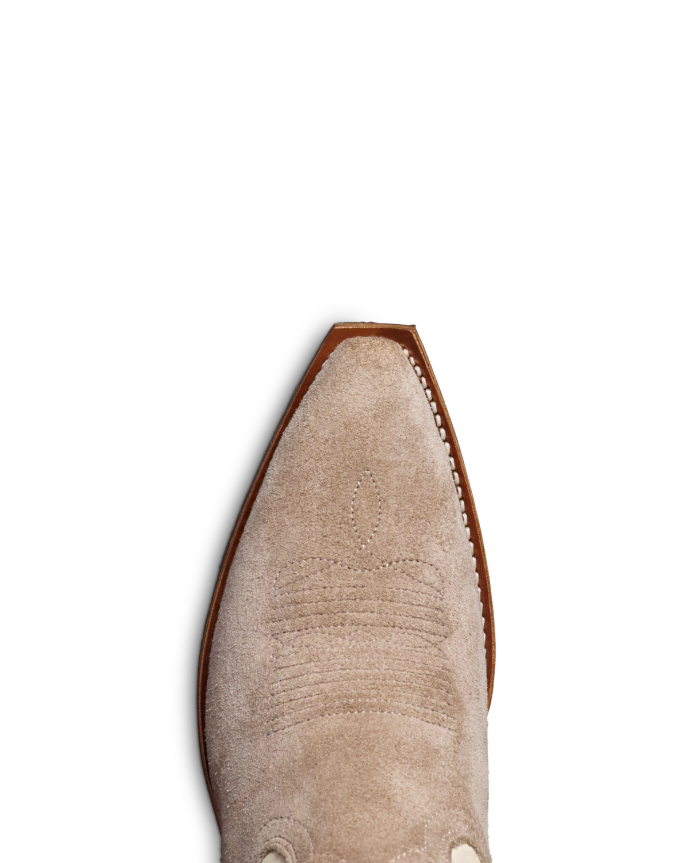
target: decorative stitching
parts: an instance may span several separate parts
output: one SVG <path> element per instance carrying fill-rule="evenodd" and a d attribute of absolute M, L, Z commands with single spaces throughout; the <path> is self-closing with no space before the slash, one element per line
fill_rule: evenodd
<path fill-rule="evenodd" d="M 364 672 L 365 677 L 345 677 L 338 679 L 322 680 L 320 685 L 329 686 L 345 686 L 351 683 L 381 684 L 375 675 L 379 673 L 379 669 L 373 670 L 372 676 L 366 676 L 367 671 L 359 668 L 350 669 L 340 669 L 329 672 L 315 672 L 298 675 L 272 682 L 270 685 L 278 694 L 307 688 L 316 684 L 306 683 L 296 683 L 307 677 L 317 676 L 324 677 L 329 674 L 340 674 L 349 672 L 355 674 Z M 408 680 L 408 676 L 398 677 L 387 674 L 386 679 L 390 686 L 410 685 L 424 689 L 431 688 L 430 684 L 424 681 L 433 680 L 435 684 L 433 688 L 449 696 L 453 696 L 452 682 L 447 678 L 406 670 L 407 675 L 412 674 L 421 679 Z M 395 672 L 402 675 L 405 670 L 399 669 Z"/>
<path fill-rule="evenodd" d="M 403 605 L 418 608 L 426 608 L 430 607 L 421 603 L 416 603 L 378 598 L 360 597 L 348 597 L 343 599 L 334 599 L 333 602 L 343 603 L 354 602 L 368 602 L 380 604 Z M 316 600 L 304 601 L 301 600 L 297 601 L 293 601 L 279 605 L 280 610 L 292 607 L 303 607 L 306 605 L 320 605 L 329 601 L 327 600 Z M 362 585 L 361 589 L 367 589 L 369 585 Z M 422 593 L 424 592 L 412 591 L 416 593 Z M 361 614 L 367 612 L 357 612 Z"/>
<path fill-rule="evenodd" d="M 443 628 L 447 628 L 445 624 L 441 621 L 431 619 L 427 617 L 402 613 L 397 613 L 390 611 L 384 611 L 380 612 L 376 611 L 338 610 L 340 611 L 313 612 L 303 615 L 293 615 L 288 618 L 271 618 L 272 623 L 282 623 L 291 620 L 301 620 L 313 617 L 326 616 L 337 616 L 349 614 L 356 615 L 371 614 L 369 615 L 386 614 L 387 616 L 396 617 L 407 618 L 415 620 L 422 620 L 428 623 L 434 623 Z M 299 607 L 299 603 L 295 603 L 295 607 Z"/>
<path fill-rule="evenodd" d="M 426 656 L 428 656 L 428 648 L 415 645 L 404 645 L 399 649 L 410 652 L 418 652 L 422 653 Z M 334 647 L 323 646 L 318 648 L 320 655 L 327 653 L 337 653 L 341 658 L 342 654 L 342 650 L 340 646 Z M 304 652 L 300 649 L 298 650 L 286 651 L 283 656 L 288 657 L 303 653 Z M 295 663 L 291 665 L 281 667 L 290 667 L 304 663 Z M 365 653 L 363 647 L 361 652 Z M 350 655 L 355 654 L 353 650 Z M 350 640 L 345 638 L 342 640 Z M 437 658 L 441 658 L 439 655 Z M 388 657 L 392 658 L 396 657 Z M 327 660 L 331 661 L 335 660 Z"/>
<path fill-rule="evenodd" d="M 372 472 L 368 469 L 366 469 L 357 483 L 353 493 L 350 508 L 350 515 L 354 532 L 362 549 L 372 553 L 368 548 L 369 544 L 378 530 L 381 515 L 382 499 Z M 367 475 L 373 484 L 377 499 L 377 515 L 376 524 L 368 539 L 363 542 L 356 525 L 354 508 L 357 495 L 363 481 Z"/>
<path fill-rule="evenodd" d="M 386 698 L 382 698 L 378 692 L 368 696 L 364 689 L 361 697 L 350 696 L 342 693 L 337 693 L 332 696 L 334 701 L 345 704 L 378 701 L 392 702 L 401 701 L 407 706 L 428 712 L 453 718 L 450 714 L 446 714 L 443 709 L 453 707 L 450 703 L 439 698 L 413 693 L 411 697 L 424 699 L 425 703 L 434 703 L 429 707 L 406 703 L 404 693 L 399 693 L 392 689 L 393 697 L 389 697 L 391 692 L 387 690 Z M 276 704 L 281 708 L 301 702 L 322 698 L 322 694 L 318 693 L 279 700 L 281 695 L 289 695 L 290 691 L 274 694 Z M 313 706 L 308 705 L 303 708 L 297 708 L 291 707 L 286 710 L 290 713 L 299 712 L 303 710 L 318 709 L 323 705 L 318 704 Z M 399 694 L 401 698 L 395 698 Z"/>
<path fill-rule="evenodd" d="M 314 587 L 304 587 L 297 591 L 290 593 L 290 597 L 304 593 L 329 590 L 339 590 L 344 591 L 362 589 L 371 589 L 371 584 L 350 584 L 346 585 L 326 585 Z M 395 587 L 390 586 L 383 589 L 389 591 L 402 591 L 417 594 L 423 596 L 428 596 L 428 592 L 412 589 L 413 588 Z M 369 570 L 370 573 L 376 570 Z"/>
<path fill-rule="evenodd" d="M 270 658 L 273 669 L 269 690 L 272 734 L 308 720 L 298 718 L 302 714 L 320 711 L 319 718 L 363 712 L 409 716 L 453 731 L 457 720 L 444 710 L 452 710 L 453 693 L 447 661 L 437 647 L 449 634 L 443 603 L 443 575 L 437 564 L 412 557 L 380 562 L 368 548 L 381 523 L 383 499 L 370 467 L 365 469 L 355 487 L 350 502 L 350 519 L 358 548 L 373 556 L 377 565 L 365 568 L 342 561 L 315 555 L 285 564 L 275 572 L 273 580 L 273 607 L 269 616 L 273 636 L 280 645 Z M 364 481 L 371 481 L 376 498 L 376 521 L 366 540 L 356 514 Z M 363 577 L 364 584 L 314 584 L 314 580 L 332 579 L 336 569 Z M 360 703 L 376 705 L 384 700 L 402 708 L 398 710 L 341 711 L 333 708 Z M 400 649 L 420 658 L 412 661 L 409 656 L 390 657 L 391 649 Z M 325 705 L 317 702 L 323 697 L 322 686 L 330 692 Z M 382 653 L 385 661 L 372 665 L 372 657 Z M 333 646 L 322 645 L 327 633 L 333 640 Z M 283 674 L 289 668 L 299 668 L 300 674 Z M 375 577 L 384 571 L 392 574 L 386 579 Z M 411 593 L 418 602 L 408 601 Z M 322 662 L 332 664 L 324 670 Z M 396 630 L 405 636 L 393 636 Z M 417 588 L 405 586 L 416 582 Z"/>
<path fill-rule="evenodd" d="M 439 567 L 430 562 L 414 559 L 402 559 L 386 562 L 380 566 L 366 569 L 355 568 L 336 560 L 314 556 L 300 560 L 298 564 L 302 564 L 312 561 L 326 562 L 333 566 L 337 566 L 359 574 L 371 573 L 394 566 L 407 563 L 411 563 L 418 564 L 432 568 L 441 576 Z M 296 565 L 296 562 L 292 562 L 279 569 L 274 578 L 274 592 L 282 593 L 293 584 L 306 576 L 300 575 L 289 582 L 284 583 L 281 588 L 277 588 L 276 583 L 279 575 L 287 569 Z M 422 581 L 411 574 L 407 572 L 403 574 L 441 595 L 441 591 L 433 585 Z"/>
<path fill-rule="evenodd" d="M 305 677 L 317 675 L 324 676 L 331 674 L 341 674 L 350 672 L 379 674 L 386 673 L 387 675 L 404 672 L 407 676 L 411 674 L 426 678 L 431 673 L 426 666 L 420 664 L 418 665 L 425 670 L 401 669 L 389 668 L 383 669 L 376 667 L 369 669 L 363 669 L 359 666 L 345 667 L 328 670 L 318 671 L 310 671 L 298 674 L 289 675 L 278 679 L 269 685 L 276 686 L 282 682 L 291 681 Z M 314 664 L 312 663 L 303 663 L 306 664 Z"/>
<path fill-rule="evenodd" d="M 350 705 L 363 703 L 373 707 L 377 707 L 375 698 L 351 698 L 349 699 L 341 699 L 338 705 L 346 708 L 342 713 L 393 713 L 397 715 L 408 715 L 414 718 L 422 718 L 435 717 L 439 720 L 445 720 L 444 727 L 454 728 L 457 722 L 457 718 L 446 712 L 442 706 L 426 707 L 415 704 L 410 704 L 400 699 L 386 699 L 386 703 L 390 702 L 392 706 L 404 707 L 406 710 L 392 711 L 372 709 L 358 710 L 354 708 L 350 709 Z M 313 704 L 300 707 L 291 708 L 288 712 L 275 716 L 273 720 L 274 728 L 282 722 L 287 722 L 286 726 L 276 730 L 285 730 L 293 724 L 297 724 L 294 717 L 303 714 L 318 714 L 312 718 L 326 718 L 333 715 L 342 715 L 337 711 L 333 711 L 320 704 Z M 420 716 L 408 711 L 416 711 Z"/>
<path fill-rule="evenodd" d="M 274 634 L 279 635 L 291 634 L 321 629 L 339 629 L 344 628 L 351 629 L 359 627 L 371 628 L 374 627 L 396 629 L 402 630 L 422 639 L 427 640 L 426 635 L 433 635 L 432 633 L 428 633 L 424 630 L 415 630 L 411 631 L 409 628 L 390 624 L 374 624 L 358 623 L 356 624 L 327 624 L 301 628 L 290 630 L 281 630 Z"/>
<path fill-rule="evenodd" d="M 368 714 L 383 715 L 392 715 L 401 716 L 414 719 L 452 731 L 452 727 L 416 716 L 409 715 L 411 714 L 394 711 L 368 710 L 359 711 L 355 710 L 329 713 L 322 716 L 318 716 L 292 722 L 284 728 L 278 729 L 279 731 L 286 730 L 290 727 L 308 722 L 315 721 L 333 716 L 352 715 L 364 715 Z M 447 717 L 451 720 L 455 717 Z"/>
<path fill-rule="evenodd" d="M 382 697 L 380 682 L 374 679 L 364 679 L 355 678 L 344 681 L 334 681 L 322 682 L 321 686 L 331 686 L 330 698 L 334 701 L 342 702 L 384 700 L 387 704 L 392 700 L 391 695 L 398 695 L 402 699 L 406 698 L 406 693 L 414 698 L 424 699 L 425 704 L 435 704 L 434 708 L 419 707 L 422 709 L 436 709 L 436 706 L 452 709 L 453 692 L 443 687 L 402 680 L 386 680 L 386 695 Z M 272 694 L 276 704 L 281 707 L 301 701 L 322 697 L 322 693 L 297 695 L 293 698 L 281 698 L 310 688 L 310 683 L 276 690 Z M 348 696 L 344 687 L 348 684 L 360 684 L 357 691 L 361 693 L 361 697 Z"/>

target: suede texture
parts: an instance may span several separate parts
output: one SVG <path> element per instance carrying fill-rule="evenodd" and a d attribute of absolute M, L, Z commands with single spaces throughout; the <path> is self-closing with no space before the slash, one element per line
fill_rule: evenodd
<path fill-rule="evenodd" d="M 395 860 L 449 863 L 452 848 L 468 842 L 484 863 L 490 863 L 488 839 L 487 687 L 481 602 L 447 454 L 420 382 L 396 341 L 375 337 L 353 337 L 340 344 L 325 363 L 282 436 L 250 514 L 229 573 L 212 642 L 206 704 L 206 743 L 211 782 L 220 813 L 223 863 L 257 863 L 272 849 L 292 863 L 389 863 Z"/>

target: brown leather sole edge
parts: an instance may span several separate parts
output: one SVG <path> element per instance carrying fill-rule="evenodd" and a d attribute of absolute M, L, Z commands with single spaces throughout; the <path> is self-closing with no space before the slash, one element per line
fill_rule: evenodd
<path fill-rule="evenodd" d="M 221 600 L 229 571 L 246 523 L 272 457 L 285 430 L 301 401 L 327 358 L 342 341 L 355 336 L 380 336 L 396 341 L 414 357 L 433 394 L 459 476 L 477 567 L 479 585 L 483 607 L 489 707 L 492 699 L 495 663 L 495 643 L 493 609 L 488 569 L 481 531 L 465 466 L 450 417 L 427 355 L 415 326 L 368 323 L 337 323 L 329 331 L 296 391 L 273 437 L 250 488 L 237 520 L 224 555 L 202 638 L 199 666 L 197 703 L 200 750 L 207 786 L 217 820 L 220 827 L 220 818 L 211 785 L 205 747 L 205 703 L 210 651 Z"/>

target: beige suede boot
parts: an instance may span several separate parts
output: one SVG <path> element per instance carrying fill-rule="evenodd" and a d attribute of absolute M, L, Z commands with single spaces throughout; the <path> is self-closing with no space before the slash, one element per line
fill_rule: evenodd
<path fill-rule="evenodd" d="M 479 527 L 460 451 L 438 387 L 414 327 L 340 323 L 331 330 L 284 417 L 251 489 L 226 552 L 203 640 L 199 684 L 200 739 L 209 789 L 221 830 L 223 863 L 259 863 L 283 859 L 289 863 L 451 863 L 489 862 L 487 724 L 494 660 L 493 620 L 488 576 Z"/>

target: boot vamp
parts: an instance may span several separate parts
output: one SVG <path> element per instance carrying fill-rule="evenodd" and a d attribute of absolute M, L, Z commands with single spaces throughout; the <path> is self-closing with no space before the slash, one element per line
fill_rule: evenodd
<path fill-rule="evenodd" d="M 423 389 L 399 345 L 384 338 L 352 338 L 337 347 L 303 399 L 281 439 L 254 504 L 230 570 L 213 639 L 206 702 L 206 742 L 212 785 L 220 813 L 224 861 L 258 861 L 263 852 L 274 847 L 295 863 L 337 858 L 350 863 L 387 863 L 400 856 L 448 862 L 452 846 L 468 841 L 487 862 L 487 690 L 482 612 L 472 554 L 446 452 Z"/>

